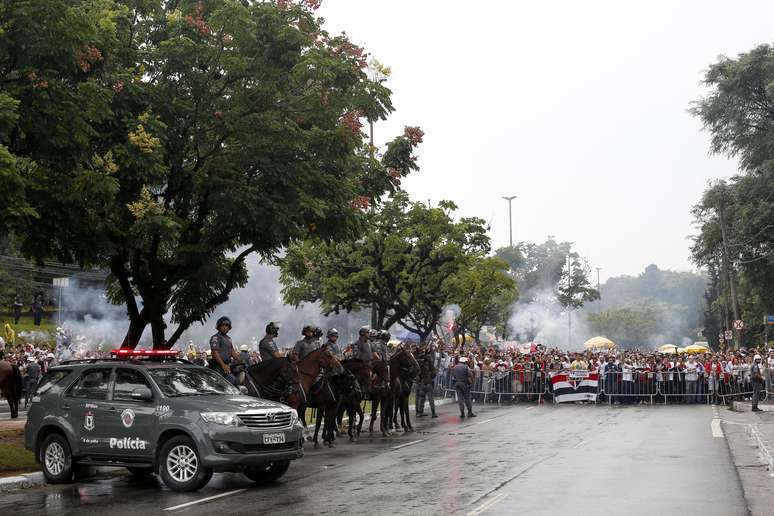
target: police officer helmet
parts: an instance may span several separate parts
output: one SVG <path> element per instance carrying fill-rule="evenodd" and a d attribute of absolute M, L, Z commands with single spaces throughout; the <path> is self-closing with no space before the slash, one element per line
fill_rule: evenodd
<path fill-rule="evenodd" d="M 313 326 L 309 325 L 305 325 L 302 330 L 302 334 L 304 334 L 304 335 L 308 332 L 314 333 L 315 328 Z"/>
<path fill-rule="evenodd" d="M 315 327 L 314 330 L 314 337 L 319 338 L 320 338 L 323 336 L 323 332 L 322 328 L 318 327 Z"/>
<path fill-rule="evenodd" d="M 370 328 L 366 326 L 364 326 L 360 328 L 358 333 L 359 333 L 360 336 L 368 336 L 370 332 Z"/>
<path fill-rule="evenodd" d="M 372 340 L 378 339 L 380 335 L 381 332 L 379 330 L 371 329 L 369 333 L 369 338 Z"/>
<path fill-rule="evenodd" d="M 389 341 L 391 337 L 391 335 L 388 331 L 384 330 L 383 329 L 380 333 L 379 339 L 387 341 Z"/>
<path fill-rule="evenodd" d="M 335 328 L 330 328 L 327 333 L 327 337 L 331 337 L 334 336 L 338 337 L 339 335 L 339 333 L 337 329 Z"/>
<path fill-rule="evenodd" d="M 229 317 L 223 316 L 218 319 L 216 325 L 216 329 L 218 329 L 221 325 L 226 324 L 231 328 L 233 326 Z"/>
<path fill-rule="evenodd" d="M 266 333 L 269 335 L 278 336 L 280 326 L 279 324 L 272 321 L 266 327 Z"/>

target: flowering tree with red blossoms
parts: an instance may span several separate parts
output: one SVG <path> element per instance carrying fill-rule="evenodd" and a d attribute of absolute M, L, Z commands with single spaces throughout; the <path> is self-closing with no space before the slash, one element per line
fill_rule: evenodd
<path fill-rule="evenodd" d="M 27 257 L 102 267 L 111 271 L 108 289 L 112 301 L 126 305 L 129 324 L 124 346 L 134 347 L 149 325 L 155 347 L 170 347 L 191 324 L 206 320 L 234 289 L 247 283 L 246 257 L 254 252 L 269 258 L 295 242 L 312 237 L 330 241 L 356 238 L 363 230 L 369 208 L 397 189 L 401 179 L 418 167 L 413 154 L 422 137 L 419 129 L 409 128 L 389 144 L 381 157 L 373 157 L 362 133 L 362 120 L 383 120 L 393 109 L 388 88 L 367 76 L 367 53 L 344 36 L 327 33 L 315 13 L 320 1 L 146 0 L 40 0 L 0 2 L 0 190 L 8 193 L 0 212 L 0 226 L 14 230 Z M 172 328 L 166 329 L 165 315 L 171 314 Z"/>

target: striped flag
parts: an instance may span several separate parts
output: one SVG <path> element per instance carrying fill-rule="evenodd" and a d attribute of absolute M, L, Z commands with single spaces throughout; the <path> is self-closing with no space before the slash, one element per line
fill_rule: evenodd
<path fill-rule="evenodd" d="M 597 399 L 599 374 L 595 372 L 581 371 L 565 371 L 555 374 L 551 379 L 555 399 L 557 403 L 580 401 L 596 401 Z"/>

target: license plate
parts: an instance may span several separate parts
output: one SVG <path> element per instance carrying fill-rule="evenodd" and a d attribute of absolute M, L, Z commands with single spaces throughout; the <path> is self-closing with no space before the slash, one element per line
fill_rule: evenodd
<path fill-rule="evenodd" d="M 263 444 L 278 444 L 285 443 L 285 433 L 272 433 L 270 434 L 263 434 Z"/>

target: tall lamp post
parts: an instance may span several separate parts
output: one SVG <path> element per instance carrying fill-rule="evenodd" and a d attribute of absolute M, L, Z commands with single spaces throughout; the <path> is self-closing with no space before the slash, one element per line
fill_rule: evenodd
<path fill-rule="evenodd" d="M 513 196 L 502 196 L 503 199 L 508 201 L 509 211 L 509 246 L 513 248 L 512 229 L 512 200 L 518 196 Z"/>
<path fill-rule="evenodd" d="M 601 313 L 602 303 L 600 285 L 600 273 L 601 267 L 596 267 L 597 275 L 597 289 L 599 297 L 598 304 L 598 313 Z"/>

